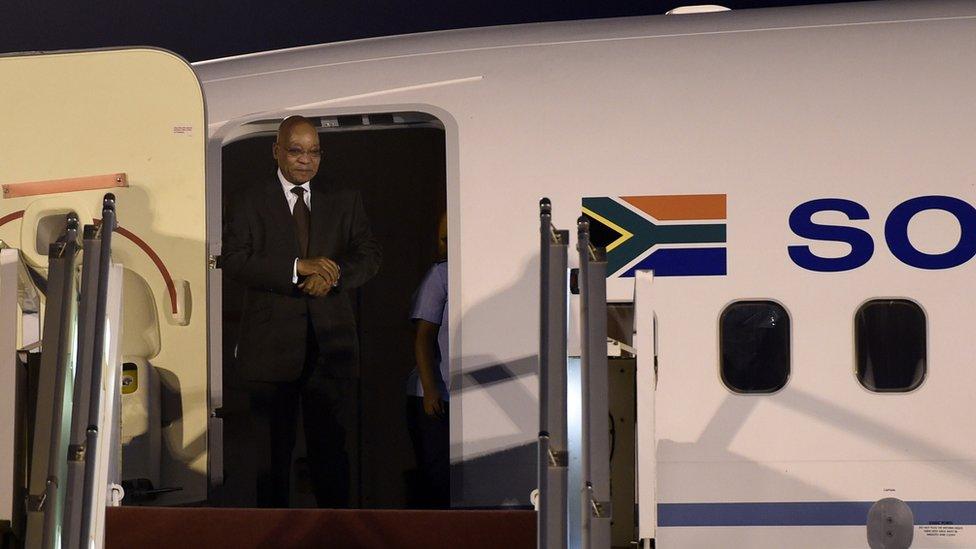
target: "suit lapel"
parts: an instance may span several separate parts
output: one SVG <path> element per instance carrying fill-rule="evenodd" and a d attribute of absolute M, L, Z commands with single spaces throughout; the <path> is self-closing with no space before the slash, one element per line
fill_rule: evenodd
<path fill-rule="evenodd" d="M 272 185 L 266 186 L 271 222 L 271 227 L 279 227 L 279 233 L 284 240 L 291 248 L 297 257 L 299 253 L 298 239 L 295 230 L 295 222 L 281 186 L 280 182 L 275 178 Z"/>
<path fill-rule="evenodd" d="M 313 180 L 311 187 L 311 227 L 309 239 L 309 255 L 315 257 L 325 255 L 324 249 L 328 235 L 335 233 L 335 200 L 327 186 L 321 182 Z"/>

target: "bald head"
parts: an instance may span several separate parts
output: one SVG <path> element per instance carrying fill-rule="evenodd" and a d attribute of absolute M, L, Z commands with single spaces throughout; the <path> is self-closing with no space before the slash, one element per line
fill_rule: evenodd
<path fill-rule="evenodd" d="M 314 125 L 307 118 L 297 115 L 286 118 L 279 127 L 276 141 L 273 147 L 273 155 L 284 178 L 291 183 L 296 185 L 303 184 L 313 178 L 317 173 L 321 157 L 321 152 L 318 135 Z"/>
<path fill-rule="evenodd" d="M 277 141 L 280 142 L 287 141 L 287 139 L 293 129 L 299 126 L 304 126 L 315 131 L 315 126 L 310 120 L 303 116 L 299 115 L 293 115 L 284 119 L 280 125 L 277 134 Z"/>

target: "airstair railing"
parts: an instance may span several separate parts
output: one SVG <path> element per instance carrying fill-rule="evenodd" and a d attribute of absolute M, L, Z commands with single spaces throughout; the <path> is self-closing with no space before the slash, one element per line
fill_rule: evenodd
<path fill-rule="evenodd" d="M 100 401 L 105 333 L 105 308 L 108 286 L 111 240 L 114 223 L 115 198 L 108 193 L 103 200 L 102 224 L 96 225 L 85 225 L 82 245 L 83 257 L 81 288 L 78 313 L 78 343 L 69 447 L 63 537 L 65 549 L 84 547 L 89 534 L 91 508 L 87 503 L 91 501 L 95 478 L 88 476 L 94 472 L 94 443 L 98 433 L 97 420 Z"/>
<path fill-rule="evenodd" d="M 78 346 L 76 363 L 71 425 L 67 459 L 68 469 L 65 499 L 65 513 L 63 530 L 64 548 L 74 548 L 79 546 L 83 504 L 84 470 L 86 451 L 85 441 L 87 425 L 87 411 L 90 404 L 90 381 L 93 367 L 92 358 L 92 349 L 94 338 L 98 275 L 98 260 L 101 238 L 95 225 L 86 225 L 83 230 L 82 248 L 81 291 L 78 307 Z"/>
<path fill-rule="evenodd" d="M 539 488 L 537 545 L 539 549 L 563 549 L 567 547 L 568 524 L 567 519 L 567 468 L 568 446 L 567 423 L 567 359 L 568 251 L 569 231 L 554 229 L 551 220 L 551 204 L 548 198 L 540 200 L 540 347 L 539 354 L 540 420 L 538 450 L 538 484 Z"/>
<path fill-rule="evenodd" d="M 98 281 L 95 313 L 94 338 L 91 356 L 91 373 L 88 388 L 90 396 L 88 409 L 83 412 L 87 415 L 87 428 L 85 434 L 85 446 L 93 451 L 98 443 L 100 414 L 102 407 L 101 398 L 103 381 L 102 377 L 106 338 L 105 329 L 111 261 L 111 249 L 112 235 L 116 228 L 116 199 L 112 193 L 107 193 L 103 199 L 102 218 L 100 228 L 101 240 L 98 252 Z M 96 459 L 86 459 L 84 471 L 83 502 L 83 517 L 90 517 L 94 510 L 92 506 L 95 501 L 94 494 L 97 490 L 96 481 L 98 464 Z M 91 521 L 86 519 L 81 523 L 80 540 L 88 540 L 91 535 Z M 97 503 L 104 506 L 104 502 Z"/>
<path fill-rule="evenodd" d="M 65 420 L 70 411 L 67 389 L 75 354 L 74 346 L 77 315 L 76 305 L 78 292 L 75 274 L 75 263 L 78 246 L 78 216 L 71 212 L 66 217 L 66 228 L 58 240 L 50 245 L 48 257 L 48 288 L 43 333 L 44 344 L 38 380 L 38 392 L 33 415 L 34 424 L 28 485 L 26 543 L 28 548 L 54 549 L 58 543 L 63 502 L 63 483 L 66 477 L 67 427 Z"/>
<path fill-rule="evenodd" d="M 580 366 L 581 438 L 581 509 L 570 510 L 582 514 L 581 529 L 581 544 L 583 549 L 609 549 L 611 540 L 611 516 L 609 466 L 609 425 L 608 368 L 606 348 L 607 328 L 606 285 L 606 257 L 604 248 L 594 248 L 590 243 L 589 222 L 582 216 L 578 222 L 579 283 L 580 295 L 580 332 L 581 354 Z"/>
<path fill-rule="evenodd" d="M 20 476 L 17 449 L 21 436 L 18 419 L 23 400 L 20 396 L 22 392 L 23 378 L 17 356 L 18 287 L 19 251 L 7 248 L 0 242 L 0 545 L 3 545 L 5 537 L 19 536 L 22 525 L 18 493 L 23 480 Z"/>
<path fill-rule="evenodd" d="M 649 270 L 639 270 L 635 272 L 634 305 L 635 312 L 633 342 L 636 350 L 637 367 L 636 378 L 637 387 L 642 388 L 636 394 L 637 416 L 637 423 L 640 427 L 641 443 L 637 445 L 638 480 L 638 513 L 639 537 L 642 541 L 642 547 L 651 547 L 656 537 L 657 509 L 657 496 L 656 417 L 657 360 L 654 341 L 655 321 L 651 296 L 653 273 Z"/>

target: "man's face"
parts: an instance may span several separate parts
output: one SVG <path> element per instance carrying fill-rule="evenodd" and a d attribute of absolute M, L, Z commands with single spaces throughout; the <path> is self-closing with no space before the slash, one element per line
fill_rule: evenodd
<path fill-rule="evenodd" d="M 273 155 L 285 179 L 293 184 L 302 184 L 312 179 L 317 173 L 321 159 L 321 152 L 318 135 L 314 128 L 307 124 L 300 123 L 293 126 L 280 136 L 273 148 Z"/>

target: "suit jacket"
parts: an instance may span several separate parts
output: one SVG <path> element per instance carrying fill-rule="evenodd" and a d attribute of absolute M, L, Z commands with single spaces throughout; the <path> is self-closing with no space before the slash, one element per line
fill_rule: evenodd
<path fill-rule="evenodd" d="M 312 180 L 309 246 L 308 257 L 324 256 L 335 261 L 341 268 L 339 285 L 325 297 L 315 298 L 302 293 L 292 281 L 294 262 L 300 251 L 294 221 L 278 179 L 274 177 L 230 197 L 225 206 L 221 266 L 226 275 L 247 287 L 237 347 L 237 361 L 240 374 L 247 381 L 278 382 L 293 381 L 299 378 L 304 366 L 309 321 L 318 342 L 320 367 L 334 377 L 359 377 L 357 328 L 350 293 L 377 273 L 381 259 L 381 248 L 372 235 L 359 191 Z"/>

